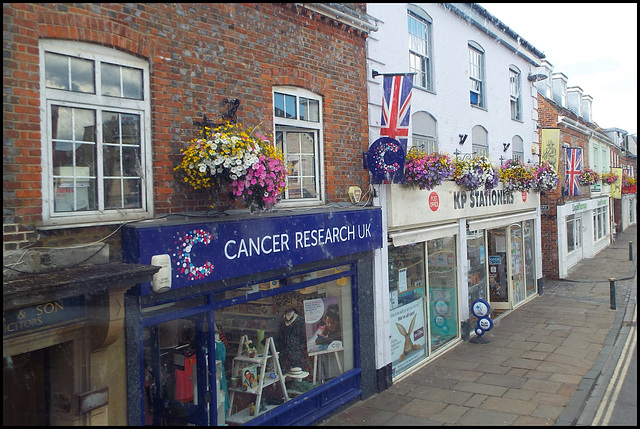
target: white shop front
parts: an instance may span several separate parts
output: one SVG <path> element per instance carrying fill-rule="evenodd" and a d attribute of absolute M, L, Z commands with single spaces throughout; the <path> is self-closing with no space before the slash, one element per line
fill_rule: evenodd
<path fill-rule="evenodd" d="M 473 335 L 476 319 L 470 311 L 471 303 L 477 299 L 483 299 L 491 304 L 491 317 L 495 319 L 537 295 L 541 276 L 539 194 L 535 192 L 517 192 L 510 194 L 504 191 L 502 183 L 494 190 L 465 191 L 453 182 L 448 181 L 432 190 L 418 190 L 395 184 L 386 185 L 382 191 L 386 200 L 387 239 L 375 268 L 382 271 L 379 278 L 389 280 L 378 282 L 380 296 L 389 296 L 388 302 L 381 302 L 380 308 L 387 311 L 384 326 L 378 326 L 379 331 L 390 339 L 381 346 L 388 349 L 378 351 L 391 360 L 391 376 L 395 380 Z"/>

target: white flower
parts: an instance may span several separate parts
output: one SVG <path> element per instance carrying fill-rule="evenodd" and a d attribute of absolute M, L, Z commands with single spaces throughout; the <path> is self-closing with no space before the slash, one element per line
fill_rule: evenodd
<path fill-rule="evenodd" d="M 204 164 L 200 164 L 198 168 L 199 172 L 204 173 L 206 170 L 206 165 Z"/>

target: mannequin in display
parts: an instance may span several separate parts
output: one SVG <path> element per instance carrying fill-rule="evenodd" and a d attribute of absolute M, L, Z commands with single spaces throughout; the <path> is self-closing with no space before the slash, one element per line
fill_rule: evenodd
<path fill-rule="evenodd" d="M 303 319 L 294 308 L 289 308 L 284 314 L 278 328 L 278 336 L 276 343 L 279 354 L 280 365 L 285 374 L 293 367 L 299 367 L 304 370 L 306 366 L 306 352 L 305 348 L 306 344 L 305 324 Z"/>

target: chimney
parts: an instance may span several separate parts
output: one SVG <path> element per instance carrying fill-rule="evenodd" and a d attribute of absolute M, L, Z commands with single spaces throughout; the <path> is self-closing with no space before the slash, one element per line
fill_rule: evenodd
<path fill-rule="evenodd" d="M 567 76 L 560 72 L 552 74 L 552 81 L 553 99 L 556 103 L 562 107 L 567 108 L 567 82 L 568 80 Z"/>
<path fill-rule="evenodd" d="M 582 98 L 582 103 L 581 107 L 582 111 L 582 116 L 586 121 L 591 122 L 592 122 L 592 103 L 593 99 L 591 96 L 587 95 L 583 95 Z"/>
<path fill-rule="evenodd" d="M 567 89 L 567 103 L 568 103 L 567 107 L 574 113 L 579 117 L 582 117 L 581 109 L 582 99 L 582 89 L 578 86 L 574 86 Z"/>

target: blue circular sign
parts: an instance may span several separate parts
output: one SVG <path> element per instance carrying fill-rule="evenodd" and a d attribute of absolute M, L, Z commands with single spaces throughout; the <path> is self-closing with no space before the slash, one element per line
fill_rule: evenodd
<path fill-rule="evenodd" d="M 490 306 L 488 302 L 479 298 L 472 303 L 472 312 L 475 317 L 480 318 L 487 316 L 490 312 Z"/>
<path fill-rule="evenodd" d="M 405 152 L 401 144 L 395 139 L 388 137 L 380 137 L 371 144 L 367 156 L 368 169 L 372 172 L 373 177 L 381 181 L 388 180 L 392 180 L 397 176 L 402 177 L 404 170 Z"/>

